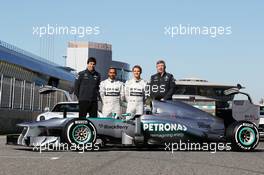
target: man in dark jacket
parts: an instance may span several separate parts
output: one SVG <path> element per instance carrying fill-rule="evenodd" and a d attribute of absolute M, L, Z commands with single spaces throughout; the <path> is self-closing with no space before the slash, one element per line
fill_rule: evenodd
<path fill-rule="evenodd" d="M 172 95 L 174 94 L 175 86 L 175 80 L 172 74 L 166 72 L 166 65 L 164 61 L 162 60 L 160 60 L 156 62 L 157 73 L 151 76 L 150 85 L 150 95 L 152 99 L 164 101 L 162 100 L 168 100 L 172 99 Z"/>
<path fill-rule="evenodd" d="M 90 56 L 87 62 L 87 69 L 78 73 L 78 76 L 75 82 L 74 88 L 74 92 L 77 97 L 79 101 L 79 118 L 86 118 L 87 113 L 89 113 L 89 117 L 97 117 L 98 106 L 99 88 L 101 76 L 100 75 L 96 70 L 95 72 L 96 59 Z"/>

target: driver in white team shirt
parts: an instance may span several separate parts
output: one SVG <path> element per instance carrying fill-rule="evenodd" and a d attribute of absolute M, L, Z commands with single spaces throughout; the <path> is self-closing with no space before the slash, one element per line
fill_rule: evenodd
<path fill-rule="evenodd" d="M 126 81 L 125 86 L 125 96 L 127 103 L 127 108 L 126 113 L 130 113 L 132 115 L 130 116 L 138 115 L 142 115 L 144 110 L 145 91 L 146 85 L 147 87 L 147 83 L 145 80 L 141 79 L 142 68 L 138 65 L 135 65 L 132 70 L 133 74 L 133 78 L 130 80 Z"/>
<path fill-rule="evenodd" d="M 121 115 L 121 101 L 124 100 L 124 90 L 123 83 L 119 81 L 116 80 L 116 75 L 117 73 L 116 68 L 110 67 L 108 71 L 108 79 L 105 80 L 100 83 L 100 94 L 103 103 L 102 110 L 103 117 L 113 117 L 113 116 L 117 117 Z"/>

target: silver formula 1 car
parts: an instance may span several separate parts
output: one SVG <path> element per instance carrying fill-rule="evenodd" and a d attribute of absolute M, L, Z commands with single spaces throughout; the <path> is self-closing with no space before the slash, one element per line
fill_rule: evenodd
<path fill-rule="evenodd" d="M 164 145 L 164 143 L 184 141 L 203 142 L 228 142 L 232 144 L 232 148 L 241 151 L 249 151 L 255 149 L 259 141 L 259 135 L 257 127 L 259 120 L 258 115 L 259 111 L 255 111 L 258 107 L 253 104 L 248 94 L 241 93 L 249 97 L 247 100 L 236 100 L 232 101 L 232 107 L 225 109 L 219 109 L 218 114 L 220 116 L 215 116 L 180 101 L 152 101 L 151 111 L 144 115 L 136 116 L 129 120 L 110 118 L 89 118 L 85 119 L 73 118 L 52 118 L 52 119 L 19 124 L 20 126 L 25 128 L 18 138 L 18 144 L 28 146 L 43 145 L 51 143 L 86 144 L 95 142 L 101 140 L 103 145 L 112 144 L 117 144 L 139 146 L 160 145 Z M 238 88 L 234 88 L 225 93 L 232 95 L 241 94 Z"/>

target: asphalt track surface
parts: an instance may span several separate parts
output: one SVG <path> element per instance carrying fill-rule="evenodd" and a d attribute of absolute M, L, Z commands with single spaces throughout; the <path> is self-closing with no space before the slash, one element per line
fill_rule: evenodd
<path fill-rule="evenodd" d="M 264 142 L 261 141 L 255 152 L 233 152 L 229 151 L 212 153 L 209 151 L 177 151 L 172 153 L 171 151 L 164 151 L 164 149 L 145 149 L 141 150 L 128 148 L 107 148 L 92 152 L 63 151 L 48 151 L 44 152 L 32 151 L 32 148 L 28 148 L 14 145 L 5 145 L 5 136 L 0 136 L 0 174 L 9 175 L 18 174 L 23 175 L 40 174 L 46 175 L 59 174 L 68 175 L 83 174 L 87 175 L 94 174 L 101 174 L 105 175 L 109 174 L 118 175 L 132 174 L 130 175 L 159 174 L 179 174 L 204 175 L 208 174 L 217 175 L 222 175 L 226 174 L 239 175 L 247 174 L 251 175 L 258 174 L 264 174 Z"/>

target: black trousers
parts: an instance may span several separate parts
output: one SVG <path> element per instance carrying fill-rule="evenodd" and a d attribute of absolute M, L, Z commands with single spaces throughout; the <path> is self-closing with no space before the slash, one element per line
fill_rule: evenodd
<path fill-rule="evenodd" d="M 87 114 L 88 113 L 89 113 L 89 117 L 97 117 L 98 106 L 98 102 L 96 101 L 79 101 L 79 118 L 86 118 Z"/>

